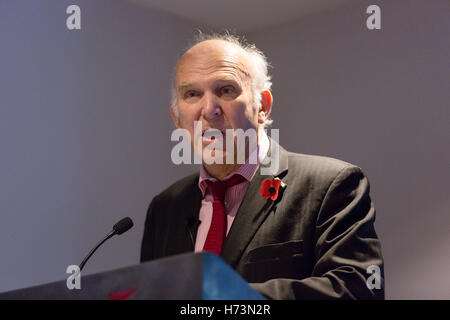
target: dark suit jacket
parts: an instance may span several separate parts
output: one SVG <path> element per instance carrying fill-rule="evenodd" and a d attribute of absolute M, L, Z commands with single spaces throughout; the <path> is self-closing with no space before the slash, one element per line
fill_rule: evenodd
<path fill-rule="evenodd" d="M 374 230 L 375 210 L 369 195 L 369 182 L 359 167 L 327 157 L 290 153 L 280 147 L 279 170 L 272 176 L 261 175 L 259 168 L 251 182 L 226 239 L 220 255 L 230 265 L 254 288 L 270 299 L 384 299 L 383 262 L 380 243 Z M 199 174 L 193 174 L 175 183 L 153 199 L 148 209 L 141 251 L 141 262 L 194 250 L 198 219 L 202 196 L 198 186 Z M 287 185 L 275 201 L 261 197 L 259 189 L 263 179 L 278 177 Z M 369 289 L 365 281 L 372 275 L 366 272 L 369 265 L 378 265 L 381 270 L 381 289 Z"/>

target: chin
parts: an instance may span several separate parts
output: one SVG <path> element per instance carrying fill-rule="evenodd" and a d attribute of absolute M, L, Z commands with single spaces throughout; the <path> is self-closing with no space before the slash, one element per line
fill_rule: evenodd
<path fill-rule="evenodd" d="M 212 152 L 203 152 L 203 154 L 202 158 L 203 162 L 209 165 L 221 165 L 226 164 L 226 152 L 213 150 Z M 219 158 L 222 159 L 222 163 L 215 163 L 217 162 L 211 163 L 211 161 L 216 161 L 218 157 Z M 205 160 L 209 161 L 210 164 L 206 163 Z M 205 150 L 205 149 L 206 148 L 202 149 Z"/>

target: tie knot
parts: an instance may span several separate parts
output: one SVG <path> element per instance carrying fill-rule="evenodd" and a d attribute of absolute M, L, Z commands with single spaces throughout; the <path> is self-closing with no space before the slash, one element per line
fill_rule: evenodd
<path fill-rule="evenodd" d="M 224 200 L 226 191 L 228 188 L 241 183 L 245 181 L 245 179 L 242 175 L 235 174 L 230 178 L 226 180 L 222 181 L 213 181 L 207 180 L 208 186 L 210 187 L 214 200 L 218 200 L 222 201 Z"/>

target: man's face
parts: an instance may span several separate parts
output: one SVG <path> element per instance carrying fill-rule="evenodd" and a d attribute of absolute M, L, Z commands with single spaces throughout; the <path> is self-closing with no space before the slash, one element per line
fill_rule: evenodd
<path fill-rule="evenodd" d="M 194 145 L 194 121 L 201 122 L 203 132 L 209 129 L 217 129 L 222 131 L 224 145 L 223 156 L 224 162 L 226 156 L 225 129 L 241 129 L 246 130 L 251 128 L 258 130 L 258 109 L 253 108 L 253 94 L 251 85 L 252 67 L 248 57 L 242 49 L 232 44 L 218 40 L 209 40 L 192 47 L 180 60 L 177 69 L 175 83 L 178 100 L 178 118 L 172 116 L 177 127 L 187 129 L 191 136 L 191 144 Z M 212 141 L 206 137 L 199 137 L 203 149 Z"/>

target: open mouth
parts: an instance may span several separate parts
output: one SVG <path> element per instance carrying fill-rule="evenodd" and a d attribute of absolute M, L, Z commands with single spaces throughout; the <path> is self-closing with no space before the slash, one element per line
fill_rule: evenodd
<path fill-rule="evenodd" d="M 216 137 L 222 136 L 223 139 L 225 135 L 225 130 L 221 130 L 212 128 L 210 129 L 205 130 L 202 132 L 202 136 L 203 140 L 210 141 L 214 141 Z"/>
<path fill-rule="evenodd" d="M 226 144 L 226 129 L 221 130 L 216 128 L 209 128 L 211 129 L 203 130 L 202 133 L 202 142 L 203 146 L 206 146 L 212 143 L 221 143 L 224 148 Z"/>

